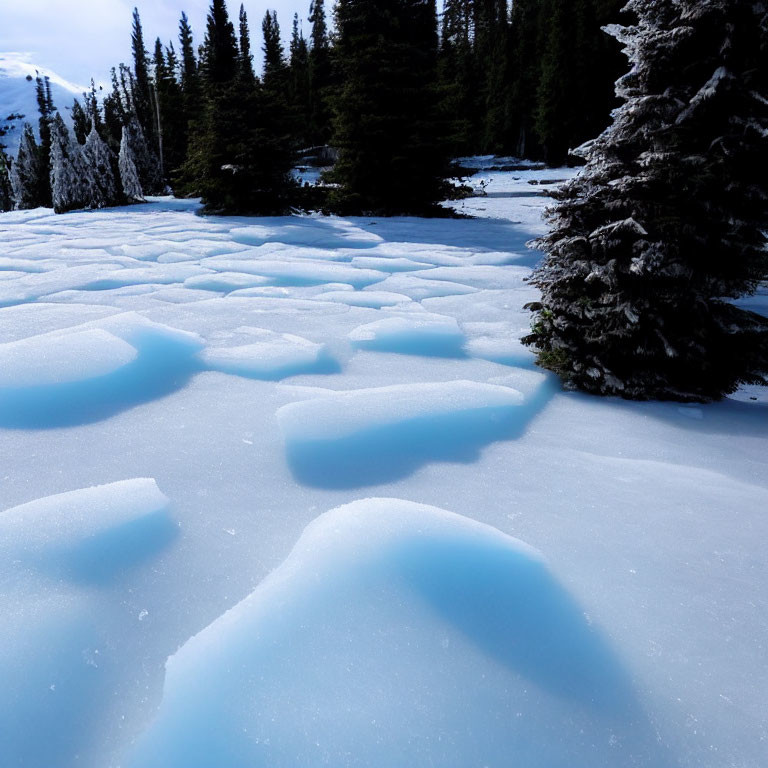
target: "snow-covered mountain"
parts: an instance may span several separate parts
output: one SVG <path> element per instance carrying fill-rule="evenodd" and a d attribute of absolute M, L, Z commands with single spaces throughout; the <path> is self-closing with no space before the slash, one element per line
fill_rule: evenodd
<path fill-rule="evenodd" d="M 47 75 L 50 79 L 52 94 L 55 105 L 67 120 L 74 97 L 81 97 L 85 87 L 69 82 L 51 70 L 33 63 L 28 54 L 13 52 L 0 52 L 0 131 L 4 126 L 8 128 L 6 135 L 0 138 L 0 143 L 6 144 L 6 151 L 10 154 L 14 154 L 21 134 L 23 123 L 29 120 L 37 133 L 38 113 L 35 90 L 35 78 L 38 73 L 42 76 Z"/>

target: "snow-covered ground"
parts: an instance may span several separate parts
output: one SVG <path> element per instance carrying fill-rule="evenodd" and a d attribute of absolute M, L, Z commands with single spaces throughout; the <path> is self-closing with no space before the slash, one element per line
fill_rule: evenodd
<path fill-rule="evenodd" d="M 481 171 L 471 182 L 495 194 L 456 203 L 480 219 L 201 218 L 193 202 L 165 199 L 126 209 L 56 215 L 44 210 L 0 214 L 0 678 L 0 762 L 9 768 L 205 768 L 349 766 L 584 768 L 764 768 L 768 760 L 768 399 L 759 387 L 709 406 L 628 402 L 563 393 L 519 342 L 535 292 L 523 281 L 538 257 L 523 244 L 542 229 L 543 189 L 570 171 Z"/>

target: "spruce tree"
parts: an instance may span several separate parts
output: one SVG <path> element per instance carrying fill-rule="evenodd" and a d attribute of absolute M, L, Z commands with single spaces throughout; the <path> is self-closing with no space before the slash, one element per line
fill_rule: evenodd
<path fill-rule="evenodd" d="M 289 73 L 289 85 L 291 120 L 291 133 L 298 147 L 307 147 L 311 144 L 310 131 L 311 112 L 309 54 L 307 43 L 300 29 L 298 14 L 294 15 L 290 48 Z"/>
<path fill-rule="evenodd" d="M 94 198 L 98 199 L 97 188 L 88 164 L 78 143 L 72 139 L 61 115 L 57 112 L 51 124 L 51 142 L 50 181 L 54 213 L 59 213 L 92 206 Z"/>
<path fill-rule="evenodd" d="M 254 85 L 256 80 L 255 73 L 253 67 L 253 57 L 251 53 L 250 34 L 246 11 L 243 4 L 241 4 L 239 14 L 239 76 L 242 83 L 246 85 Z"/>
<path fill-rule="evenodd" d="M 49 76 L 42 78 L 38 75 L 36 79 L 36 98 L 40 115 L 39 124 L 40 145 L 39 150 L 39 162 L 40 166 L 39 173 L 38 188 L 36 193 L 37 205 L 45 207 L 51 207 L 50 168 L 51 128 L 55 110 L 52 98 Z"/>
<path fill-rule="evenodd" d="M 510 19 L 508 53 L 511 76 L 509 85 L 510 147 L 513 154 L 519 157 L 534 158 L 539 154 L 533 124 L 541 66 L 540 42 L 541 32 L 541 3 L 537 0 L 516 0 L 513 4 Z"/>
<path fill-rule="evenodd" d="M 130 146 L 131 154 L 139 179 L 144 194 L 159 194 L 165 191 L 165 185 L 161 174 L 159 162 L 157 156 L 149 146 L 136 113 L 131 110 L 126 112 L 121 141 L 127 141 Z"/>
<path fill-rule="evenodd" d="M 230 20 L 223 0 L 213 0 L 208 16 L 202 71 L 205 103 L 199 128 L 193 138 L 184 171 L 188 186 L 204 199 L 206 213 L 237 213 L 278 214 L 289 210 L 293 188 L 290 174 L 291 157 L 288 139 L 280 133 L 280 126 L 285 123 L 285 113 L 273 107 L 264 87 L 257 81 L 245 82 L 234 26 Z"/>
<path fill-rule="evenodd" d="M 41 190 L 46 189 L 50 196 L 50 183 L 41 177 L 49 163 L 43 164 L 41 158 L 41 153 L 36 141 L 32 127 L 29 123 L 24 123 L 16 159 L 11 168 L 10 178 L 16 210 L 33 209 L 45 205 L 46 201 L 44 195 Z"/>
<path fill-rule="evenodd" d="M 339 148 L 340 156 L 330 178 L 339 185 L 330 203 L 338 212 L 383 215 L 438 215 L 442 209 L 437 205 L 447 194 L 446 177 L 450 174 L 447 152 L 438 123 L 436 73 L 437 61 L 437 20 L 434 0 L 390 0 L 374 3 L 369 0 L 341 0 L 336 8 L 337 32 L 336 56 L 342 83 L 334 102 L 335 116 L 333 144 Z"/>
<path fill-rule="evenodd" d="M 331 133 L 331 111 L 329 105 L 330 89 L 332 85 L 331 58 L 331 49 L 328 32 L 324 4 L 324 0 L 311 0 L 309 20 L 311 26 L 309 60 L 309 108 L 308 143 L 315 146 L 327 144 Z"/>
<path fill-rule="evenodd" d="M 131 39 L 134 66 L 133 71 L 133 81 L 131 91 L 131 96 L 136 114 L 143 131 L 151 146 L 155 142 L 155 120 L 150 79 L 149 55 L 145 47 L 141 22 L 138 8 L 133 9 L 133 23 Z"/>
<path fill-rule="evenodd" d="M 182 159 L 173 171 L 174 190 L 176 194 L 195 194 L 195 178 L 189 174 L 188 159 L 193 136 L 203 130 L 204 115 L 202 90 L 197 59 L 194 51 L 193 34 L 186 14 L 182 13 L 179 25 L 180 59 L 179 61 L 180 85 L 182 97 L 179 124 L 179 154 Z"/>
<path fill-rule="evenodd" d="M 627 7 L 639 17 L 637 25 L 610 30 L 624 45 L 633 69 L 618 82 L 617 93 L 624 100 L 608 130 L 583 150 L 588 162 L 582 174 L 557 193 L 559 203 L 549 217 L 554 229 L 538 243 L 547 255 L 531 281 L 542 290 L 542 300 L 531 306 L 535 313 L 534 330 L 524 341 L 538 350 L 539 364 L 559 373 L 568 388 L 624 397 L 708 401 L 732 392 L 741 383 L 765 383 L 768 376 L 768 319 L 735 306 L 732 299 L 753 291 L 768 275 L 768 196 L 764 174 L 765 138 L 768 133 L 768 7 L 757 0 L 630 0 Z"/>
<path fill-rule="evenodd" d="M 262 25 L 264 62 L 263 67 L 263 81 L 266 89 L 277 95 L 283 93 L 287 83 L 287 66 L 284 48 L 282 43 L 280 29 L 276 12 L 268 10 L 265 14 Z"/>
<path fill-rule="evenodd" d="M 168 184 L 185 159 L 187 147 L 187 119 L 182 88 L 177 76 L 179 65 L 172 42 L 166 49 L 158 37 L 155 43 L 153 58 L 153 92 L 156 108 L 157 145 L 160 152 L 164 186 Z"/>
<path fill-rule="evenodd" d="M 75 98 L 71 111 L 71 116 L 73 124 L 73 129 L 76 140 L 80 145 L 84 145 L 90 129 L 90 122 L 86 113 L 79 101 Z"/>
<path fill-rule="evenodd" d="M 104 140 L 99 135 L 94 125 L 89 133 L 82 151 L 88 164 L 93 182 L 91 194 L 91 207 L 100 208 L 118 205 L 122 200 L 115 177 L 116 159 Z"/>
<path fill-rule="evenodd" d="M 106 140 L 106 132 L 102 116 L 101 109 L 99 105 L 94 80 L 91 78 L 91 85 L 89 91 L 84 95 L 85 103 L 85 112 L 88 122 L 89 132 L 94 127 L 102 138 Z"/>
<path fill-rule="evenodd" d="M 0 148 L 0 212 L 5 212 L 13 209 L 14 206 L 13 195 L 8 168 L 8 160 L 2 148 Z"/>
<path fill-rule="evenodd" d="M 128 202 L 144 202 L 143 192 L 136 164 L 131 141 L 129 135 L 128 130 L 124 128 L 120 148 L 119 156 L 118 160 L 120 177 L 123 195 Z"/>
<path fill-rule="evenodd" d="M 479 108 L 475 52 L 473 47 L 474 27 L 474 0 L 446 0 L 443 13 L 438 66 L 441 112 L 446 125 L 446 138 L 451 154 L 455 156 L 472 154 L 479 151 L 482 120 L 482 114 Z"/>

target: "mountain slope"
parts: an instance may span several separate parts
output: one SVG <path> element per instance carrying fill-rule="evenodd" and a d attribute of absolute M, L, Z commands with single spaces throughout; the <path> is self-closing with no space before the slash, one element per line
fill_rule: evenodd
<path fill-rule="evenodd" d="M 69 82 L 59 76 L 53 71 L 30 62 L 27 54 L 11 52 L 0 52 L 0 133 L 6 128 L 5 135 L 0 137 L 0 143 L 5 144 L 7 154 L 15 154 L 24 121 L 31 122 L 37 134 L 38 112 L 35 91 L 35 78 L 38 72 L 41 77 L 47 75 L 50 79 L 54 103 L 68 122 L 71 106 L 75 97 L 81 97 L 85 88 Z"/>

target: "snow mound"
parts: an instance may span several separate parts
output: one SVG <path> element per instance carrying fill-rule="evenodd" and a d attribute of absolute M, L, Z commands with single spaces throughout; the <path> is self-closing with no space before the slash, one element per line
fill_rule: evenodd
<path fill-rule="evenodd" d="M 270 279 L 272 285 L 298 287 L 320 285 L 328 283 L 345 283 L 357 288 L 362 288 L 384 280 L 388 276 L 380 271 L 356 268 L 349 265 L 308 260 L 304 261 L 285 261 L 258 259 L 248 261 L 216 257 L 206 261 L 206 266 L 225 272 L 239 272 L 258 275 Z"/>
<path fill-rule="evenodd" d="M 149 321 L 133 313 L 122 313 L 67 329 L 24 339 L 0 346 L 0 426 L 11 428 L 45 428 L 67 426 L 97 421 L 132 406 L 164 395 L 180 387 L 199 365 L 194 356 L 203 346 L 199 336 Z"/>
<path fill-rule="evenodd" d="M 0 561 L 47 574 L 56 579 L 65 578 L 77 581 L 100 582 L 110 579 L 163 548 L 175 530 L 168 514 L 169 503 L 152 478 L 139 478 L 67 492 L 35 500 L 0 513 Z"/>
<path fill-rule="evenodd" d="M 251 595 L 188 642 L 167 663 L 163 701 L 158 714 L 126 764 L 133 768 L 331 765 L 338 766 L 507 766 L 592 768 L 617 765 L 611 737 L 633 739 L 640 729 L 627 678 L 606 642 L 533 549 L 491 527 L 437 508 L 395 499 L 366 499 L 332 510 L 309 524 L 288 558 Z"/>
<path fill-rule="evenodd" d="M 8 391 L 30 387 L 64 384 L 106 376 L 134 361 L 138 354 L 135 348 L 124 341 L 101 329 L 91 329 L 72 333 L 67 336 L 66 343 L 62 343 L 60 336 L 47 334 L 0 345 L 0 392 L 8 397 Z"/>
<path fill-rule="evenodd" d="M 291 376 L 314 373 L 337 373 L 340 369 L 338 363 L 327 351 L 325 345 L 314 343 L 304 338 L 288 334 L 282 334 L 259 328 L 240 329 L 256 339 L 253 343 L 231 347 L 215 347 L 207 349 L 199 355 L 208 369 L 257 379 L 275 381 Z"/>
<path fill-rule="evenodd" d="M 376 286 L 377 290 L 404 294 L 414 300 L 419 301 L 426 299 L 475 293 L 479 289 L 466 285 L 446 280 L 435 280 L 418 277 L 411 273 L 401 273 L 390 276 Z M 428 274 L 433 270 L 428 270 L 423 274 Z"/>
<path fill-rule="evenodd" d="M 352 259 L 352 265 L 359 268 L 367 268 L 392 273 L 399 272 L 422 271 L 429 265 L 408 258 L 402 257 L 372 256 L 357 256 Z"/>
<path fill-rule="evenodd" d="M 216 274 L 208 274 L 193 276 L 184 281 L 184 286 L 187 288 L 229 293 L 238 290 L 271 284 L 268 278 L 258 275 L 251 275 L 240 272 L 221 272 Z"/>
<path fill-rule="evenodd" d="M 349 488 L 371 486 L 407 476 L 429 461 L 475 461 L 486 443 L 512 437 L 531 416 L 521 393 L 510 387 L 466 381 L 452 381 L 441 383 L 423 383 L 354 390 L 289 404 L 277 410 L 277 419 L 284 437 L 289 464 L 297 480 L 306 485 L 330 488 Z"/>
<path fill-rule="evenodd" d="M 123 639 L 144 629 L 128 606 L 142 591 L 135 588 L 140 571 L 166 549 L 178 530 L 169 513 L 168 501 L 151 478 L 137 478 L 46 497 L 0 512 L 0 612 L 4 618 L 0 651 L 0 723 L 0 750 L 3 766 L 66 766 L 80 764 L 104 765 L 107 761 L 92 755 L 108 726 L 104 718 L 115 706 L 119 690 L 128 691 L 140 673 L 121 647 Z M 45 739 L 37 729 L 28 727 L 31 722 L 45 723 Z"/>
<path fill-rule="evenodd" d="M 330 291 L 322 294 L 323 301 L 332 301 L 352 306 L 379 309 L 386 307 L 394 306 L 412 301 L 409 297 L 402 294 L 383 291 L 370 291 L 366 290 L 361 292 L 353 291 Z"/>
<path fill-rule="evenodd" d="M 463 357 L 462 347 L 464 340 L 464 336 L 455 318 L 432 314 L 414 314 L 387 318 L 360 326 L 353 330 L 348 337 L 355 347 L 362 349 L 405 354 L 439 357 Z"/>

